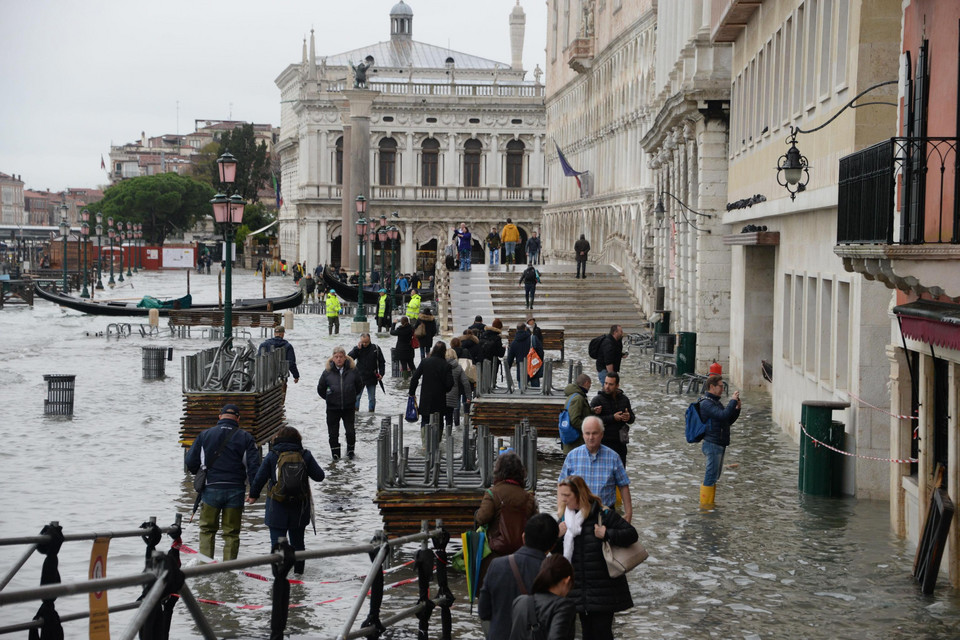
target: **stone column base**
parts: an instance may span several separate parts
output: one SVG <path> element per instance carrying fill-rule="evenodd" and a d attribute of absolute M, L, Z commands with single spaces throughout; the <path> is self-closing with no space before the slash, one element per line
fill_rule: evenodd
<path fill-rule="evenodd" d="M 351 324 L 351 333 L 360 334 L 369 332 L 370 324 L 369 322 L 363 322 L 353 321 Z"/>

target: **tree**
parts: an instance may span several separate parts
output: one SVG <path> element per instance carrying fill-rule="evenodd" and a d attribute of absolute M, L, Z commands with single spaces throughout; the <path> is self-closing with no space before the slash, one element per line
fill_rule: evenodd
<path fill-rule="evenodd" d="M 225 151 L 229 151 L 237 160 L 236 180 L 229 188 L 231 194 L 239 193 L 246 202 L 254 204 L 259 202 L 259 190 L 269 184 L 271 173 L 270 157 L 264 142 L 257 144 L 252 123 L 247 123 L 221 135 L 220 140 L 207 145 L 201 151 L 200 157 L 194 162 L 194 177 L 211 185 L 220 191 L 226 193 L 228 186 L 219 182 L 219 173 L 216 160 Z"/>
<path fill-rule="evenodd" d="M 147 243 L 162 245 L 168 234 L 189 230 L 202 216 L 213 215 L 209 200 L 215 195 L 212 187 L 196 180 L 173 173 L 164 173 L 159 175 L 139 177 L 119 182 L 106 190 L 102 200 L 87 207 L 93 213 L 102 212 L 104 217 L 113 217 L 119 220 L 142 223 L 144 236 Z"/>
<path fill-rule="evenodd" d="M 263 205 L 263 202 L 247 205 L 244 210 L 243 219 L 243 223 L 237 231 L 236 243 L 242 245 L 249 234 L 266 226 L 275 220 L 275 215 Z M 257 237 L 258 241 L 266 238 L 275 234 L 276 230 L 274 227 Z"/>

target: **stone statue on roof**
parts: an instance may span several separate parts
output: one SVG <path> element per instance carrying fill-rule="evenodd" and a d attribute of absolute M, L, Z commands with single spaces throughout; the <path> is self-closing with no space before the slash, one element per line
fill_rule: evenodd
<path fill-rule="evenodd" d="M 535 67 L 533 74 L 535 79 L 535 82 L 538 86 L 541 82 L 541 79 L 543 72 L 537 63 Z"/>
<path fill-rule="evenodd" d="M 367 88 L 367 71 L 374 65 L 374 59 L 372 55 L 368 55 L 363 61 L 355 66 L 351 61 L 350 65 L 355 75 L 354 88 Z"/>

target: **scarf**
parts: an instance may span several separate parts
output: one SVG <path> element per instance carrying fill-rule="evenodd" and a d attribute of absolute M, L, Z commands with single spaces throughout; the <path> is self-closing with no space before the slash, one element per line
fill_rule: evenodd
<path fill-rule="evenodd" d="M 574 545 L 574 540 L 576 536 L 580 535 L 584 519 L 580 511 L 576 511 L 567 507 L 565 511 L 564 518 L 567 528 L 563 542 L 563 555 L 567 560 L 572 562 L 572 558 Z"/>

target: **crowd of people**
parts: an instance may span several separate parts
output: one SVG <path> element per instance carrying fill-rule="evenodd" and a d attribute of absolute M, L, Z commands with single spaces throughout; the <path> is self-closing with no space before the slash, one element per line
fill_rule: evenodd
<path fill-rule="evenodd" d="M 620 368 L 624 358 L 623 327 L 615 324 L 590 347 L 600 388 L 590 397 L 594 376 L 581 373 L 565 390 L 570 425 L 579 437 L 563 445 L 564 458 L 557 480 L 556 513 L 545 513 L 527 487 L 526 471 L 519 456 L 509 451 L 500 453 L 494 465 L 492 486 L 485 490 L 474 518 L 478 527 L 485 527 L 490 550 L 481 563 L 478 613 L 487 639 L 573 638 L 576 618 L 586 640 L 612 639 L 615 615 L 634 606 L 626 574 L 609 575 L 606 547 L 629 547 L 638 542 L 627 468 L 631 425 L 637 420 L 629 399 L 621 388 Z M 200 553 L 213 558 L 215 536 L 222 528 L 225 561 L 237 557 L 243 503 L 254 503 L 266 489 L 266 521 L 273 547 L 284 536 L 296 550 L 302 549 L 312 507 L 310 481 L 323 481 L 324 472 L 295 429 L 284 427 L 261 464 L 253 438 L 240 427 L 240 407 L 230 403 L 222 408 L 217 424 L 199 435 L 185 457 L 189 471 L 206 473 L 205 486 L 201 486 Z M 458 425 L 461 414 L 469 412 L 475 389 L 477 368 L 486 360 L 520 368 L 531 353 L 543 358 L 542 334 L 534 319 L 518 324 L 513 339 L 506 345 L 500 318 L 486 324 L 481 316 L 448 343 L 440 340 L 432 308 L 413 287 L 405 312 L 394 324 L 387 311 L 379 325 L 396 338 L 394 352 L 410 397 L 417 398 L 424 435 L 428 421 L 436 414 L 447 424 Z M 324 402 L 331 460 L 356 457 L 355 419 L 365 390 L 368 412 L 375 412 L 377 386 L 383 387 L 386 359 L 370 333 L 363 333 L 353 349 L 334 348 L 320 377 L 316 391 Z M 712 506 L 732 425 L 742 409 L 738 392 L 724 405 L 722 374 L 711 373 L 698 407 L 708 428 L 701 448 L 706 461 L 700 497 L 703 506 Z M 261 350 L 284 349 L 294 383 L 299 382 L 295 351 L 278 326 L 274 337 L 261 344 Z M 339 303 L 331 290 L 327 309 L 331 332 L 338 329 Z M 538 375 L 532 375 L 528 384 L 538 386 Z M 298 561 L 294 573 L 302 573 L 305 565 Z M 341 426 L 346 440 L 345 451 L 340 442 Z"/>

